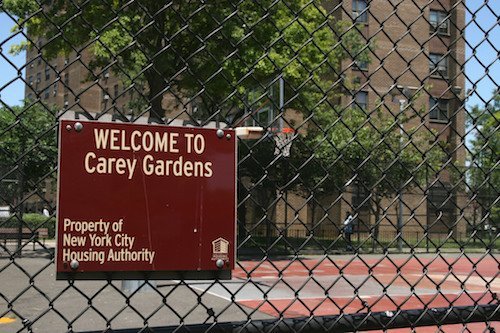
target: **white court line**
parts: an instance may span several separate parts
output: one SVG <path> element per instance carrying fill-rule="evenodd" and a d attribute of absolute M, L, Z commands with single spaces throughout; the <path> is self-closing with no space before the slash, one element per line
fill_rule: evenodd
<path fill-rule="evenodd" d="M 231 298 L 220 294 L 213 290 L 215 288 L 208 289 L 209 283 L 202 282 L 197 284 L 207 285 L 207 288 L 202 287 L 194 285 L 190 285 L 191 288 L 195 289 L 204 293 L 212 295 L 227 301 L 232 301 Z M 262 298 L 255 298 L 237 299 L 236 302 L 262 301 L 267 300 L 267 301 L 284 300 L 293 300 L 297 297 L 281 297 L 271 296 L 266 299 Z M 450 295 L 454 292 L 437 292 L 419 292 L 418 296 L 432 295 L 441 294 L 446 295 Z M 381 295 L 365 294 L 360 294 L 358 298 L 367 299 L 375 299 L 380 298 Z M 397 294 L 388 294 L 383 296 L 390 297 L 407 297 L 412 296 L 412 298 L 418 295 L 411 295 L 407 293 L 399 293 Z M 344 295 L 346 296 L 340 296 L 328 297 L 334 300 L 337 299 L 357 299 L 354 295 L 350 296 Z M 305 296 L 307 297 L 300 297 L 301 300 L 306 300 L 329 299 L 324 296 L 318 297 Z M 231 293 L 223 289 L 224 294 L 228 294 L 231 295 Z M 218 283 L 223 284 L 223 281 Z M 271 290 L 269 288 L 268 292 Z"/>

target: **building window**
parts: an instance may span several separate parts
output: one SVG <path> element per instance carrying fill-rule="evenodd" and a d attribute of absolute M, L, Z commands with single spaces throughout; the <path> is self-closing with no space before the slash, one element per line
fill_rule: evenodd
<path fill-rule="evenodd" d="M 67 93 L 69 88 L 69 75 L 70 74 L 66 73 L 64 75 L 64 92 Z"/>
<path fill-rule="evenodd" d="M 449 23 L 448 14 L 444 12 L 440 11 L 430 10 L 429 22 L 430 24 L 430 33 L 438 32 L 440 34 L 448 35 L 449 33 Z"/>
<path fill-rule="evenodd" d="M 359 108 L 363 110 L 366 110 L 368 105 L 368 93 L 363 91 L 360 91 L 355 94 L 354 99 L 355 104 L 354 106 Z"/>
<path fill-rule="evenodd" d="M 44 94 L 44 99 L 48 99 L 50 95 L 50 89 L 48 86 L 46 89 L 45 87 Z"/>
<path fill-rule="evenodd" d="M 37 62 L 37 66 L 40 66 L 42 62 L 42 50 L 41 52 L 42 46 L 42 41 L 38 41 L 38 53 Z"/>
<path fill-rule="evenodd" d="M 116 99 L 118 97 L 119 91 L 119 86 L 120 85 L 116 84 L 114 86 L 114 98 Z"/>
<path fill-rule="evenodd" d="M 31 87 L 33 84 L 33 76 L 29 76 L 28 83 Z"/>
<path fill-rule="evenodd" d="M 58 92 L 58 82 L 55 82 L 53 85 L 53 96 L 56 96 Z"/>
<path fill-rule="evenodd" d="M 352 202 L 351 202 L 354 212 L 357 216 L 354 222 L 354 227 L 353 225 L 355 231 L 364 232 L 369 231 L 370 223 L 370 199 L 371 193 L 362 185 L 358 183 L 354 183 L 352 187 Z"/>
<path fill-rule="evenodd" d="M 46 63 L 45 68 L 45 80 L 50 80 L 50 68 Z"/>
<path fill-rule="evenodd" d="M 448 233 L 456 223 L 456 219 L 455 212 L 457 207 L 456 204 L 456 194 L 452 189 L 445 185 L 434 185 L 429 190 L 429 194 L 427 197 L 427 211 L 429 232 L 436 233 Z"/>
<path fill-rule="evenodd" d="M 37 64 L 35 65 L 40 66 L 42 63 L 42 42 L 40 39 L 38 42 L 38 51 Z"/>
<path fill-rule="evenodd" d="M 69 97 L 68 93 L 65 93 L 63 97 L 64 106 L 67 106 L 68 104 Z"/>
<path fill-rule="evenodd" d="M 431 97 L 429 102 L 430 110 L 429 115 L 430 119 L 434 121 L 447 122 L 449 119 L 449 100 L 443 99 L 433 98 Z"/>
<path fill-rule="evenodd" d="M 353 18 L 356 22 L 361 23 L 367 23 L 368 21 L 368 14 L 366 10 L 367 8 L 367 0 L 352 0 L 352 10 Z"/>
<path fill-rule="evenodd" d="M 446 78 L 448 77 L 448 61 L 447 57 L 441 54 L 437 54 L 431 53 L 429 56 L 429 65 L 430 73 L 431 75 Z"/>
<path fill-rule="evenodd" d="M 352 188 L 353 192 L 352 193 L 352 205 L 355 210 L 369 210 L 370 206 L 370 191 L 366 190 L 365 186 L 355 183 Z"/>
<path fill-rule="evenodd" d="M 34 94 L 30 93 L 27 95 L 27 99 L 31 101 L 32 99 L 33 101 L 33 95 Z"/>
<path fill-rule="evenodd" d="M 35 88 L 37 91 L 38 93 L 39 91 L 39 85 L 41 81 L 41 73 L 37 73 L 36 75 Z"/>

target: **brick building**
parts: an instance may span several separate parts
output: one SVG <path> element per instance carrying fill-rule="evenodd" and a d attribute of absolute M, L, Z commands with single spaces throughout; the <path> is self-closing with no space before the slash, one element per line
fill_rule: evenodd
<path fill-rule="evenodd" d="M 25 98 L 33 100 L 38 99 L 46 105 L 56 105 L 62 110 L 69 110 L 77 112 L 84 111 L 99 114 L 109 114 L 138 115 L 141 104 L 136 102 L 146 95 L 144 87 L 136 82 L 125 83 L 121 80 L 108 68 L 96 68 L 91 66 L 93 59 L 90 46 L 75 47 L 73 51 L 65 56 L 59 56 L 48 60 L 42 56 L 42 50 L 46 42 L 44 39 L 37 39 L 36 45 L 30 48 L 27 53 Z M 162 104 L 168 116 L 173 117 L 182 112 L 192 112 L 192 106 L 173 94 L 165 94 Z"/>
<path fill-rule="evenodd" d="M 425 112 L 404 125 L 406 132 L 410 127 L 420 126 L 422 132 L 435 133 L 436 140 L 443 144 L 449 159 L 442 170 L 426 175 L 427 186 L 403 190 L 400 196 L 384 200 L 382 204 L 384 212 L 380 222 L 380 241 L 392 241 L 397 233 L 396 224 L 401 223 L 403 238 L 415 241 L 424 237 L 426 233 L 434 239 L 444 239 L 451 229 L 455 239 L 464 238 L 467 224 L 464 214 L 467 199 L 464 188 L 457 187 L 451 178 L 453 172 L 465 164 L 465 112 L 463 103 L 465 80 L 463 72 L 465 59 L 465 42 L 463 36 L 465 28 L 465 8 L 462 2 L 454 0 L 415 1 L 359 0 L 339 1 L 323 1 L 323 5 L 336 19 L 353 22 L 352 28 L 358 29 L 371 49 L 369 62 L 345 61 L 342 66 L 346 79 L 353 88 L 341 98 L 340 104 L 346 108 L 358 107 L 370 112 L 381 107 L 395 116 L 403 107 L 405 114 L 419 111 L 423 108 Z M 356 232 L 361 239 L 374 230 L 375 218 L 367 200 L 368 194 L 364 186 L 348 186 L 347 192 L 334 194 L 322 198 L 313 204 L 298 193 L 279 194 L 275 214 L 278 230 L 288 229 L 284 234 L 290 237 L 306 237 L 310 234 L 307 229 L 314 227 L 314 236 L 334 237 L 339 235 L 342 223 L 348 212 L 354 212 L 358 218 Z M 254 230 L 262 237 L 266 232 L 262 226 Z M 289 109 L 284 118 L 294 119 L 294 112 Z M 397 211 L 402 206 L 402 215 Z M 248 220 L 257 220 L 250 215 Z M 274 118 L 266 114 L 265 118 Z"/>
<path fill-rule="evenodd" d="M 372 111 L 381 100 L 394 116 L 403 108 L 406 113 L 416 112 L 423 106 L 426 112 L 403 126 L 410 127 L 421 126 L 421 130 L 436 133 L 436 140 L 445 143 L 446 153 L 451 157 L 443 171 L 426 176 L 428 186 L 421 189 L 413 188 L 401 194 L 403 234 L 406 238 L 427 231 L 431 233 L 448 233 L 450 229 L 454 230 L 457 239 L 465 233 L 465 222 L 462 216 L 465 203 L 465 190 L 454 186 L 451 174 L 454 168 L 465 164 L 465 115 L 463 103 L 465 80 L 463 73 L 465 58 L 465 42 L 462 35 L 465 29 L 465 8 L 462 2 L 454 0 L 412 1 L 353 0 L 344 2 L 334 10 L 342 18 L 353 17 L 368 43 L 374 44 L 370 63 L 348 63 L 349 74 L 358 84 L 351 97 L 344 97 L 343 104 L 353 103 Z M 353 186 L 350 200 L 343 201 L 344 210 L 356 209 L 366 227 L 374 223 L 373 216 L 362 203 L 365 197 L 362 190 Z M 388 215 L 381 222 L 381 229 L 389 231 L 389 239 L 394 237 L 394 222 L 397 218 L 398 199 L 394 198 L 383 203 Z M 411 95 L 416 94 L 414 98 L 403 95 L 403 88 Z"/>
<path fill-rule="evenodd" d="M 341 105 L 348 107 L 354 106 L 369 110 L 375 109 L 381 103 L 396 115 L 402 104 L 409 113 L 418 106 L 425 106 L 427 113 L 406 126 L 423 124 L 422 130 L 438 132 L 438 139 L 447 143 L 447 149 L 452 158 L 447 169 L 436 175 L 429 175 L 428 183 L 432 185 L 422 191 L 413 189 L 402 193 L 403 203 L 402 220 L 405 236 L 428 231 L 436 233 L 448 231 L 450 226 L 459 234 L 464 234 L 466 224 L 461 219 L 466 193 L 451 185 L 449 170 L 452 162 L 459 166 L 464 165 L 465 157 L 464 139 L 465 127 L 465 113 L 463 107 L 465 44 L 462 34 L 465 26 L 465 9 L 462 2 L 455 0 L 404 0 L 398 1 L 376 0 L 334 0 L 322 2 L 324 6 L 336 19 L 354 22 L 352 28 L 358 29 L 372 47 L 369 62 L 345 61 L 342 66 L 346 77 L 355 87 L 341 98 Z M 41 38 L 36 46 L 27 51 L 26 86 L 25 96 L 30 99 L 39 99 L 46 104 L 54 104 L 64 109 L 102 113 L 112 113 L 116 110 L 126 114 L 133 112 L 128 103 L 139 91 L 137 87 L 124 85 L 108 70 L 90 71 L 89 66 L 92 59 L 86 48 L 77 49 L 66 57 L 58 57 L 48 62 L 43 61 L 40 51 L 45 42 Z M 305 237 L 307 233 L 306 225 L 314 225 L 323 220 L 317 230 L 320 235 L 333 236 L 338 234 L 340 224 L 348 211 L 354 211 L 358 216 L 359 232 L 367 232 L 375 221 L 364 200 L 367 195 L 362 187 L 351 185 L 347 192 L 323 198 L 320 203 L 326 209 L 321 214 L 299 193 L 288 193 L 277 201 L 275 219 L 278 229 L 287 227 L 287 236 Z M 392 239 L 395 233 L 394 222 L 397 218 L 398 197 L 384 202 L 386 213 L 381 223 L 382 232 L 387 231 Z M 181 103 L 182 110 L 174 97 L 165 94 L 163 102 L 167 115 L 175 116 L 183 111 L 192 112 L 191 106 Z M 418 96 L 410 101 L 403 93 L 405 87 L 407 91 L 418 90 Z M 250 207 L 246 211 L 246 221 L 258 220 Z M 289 109 L 285 117 L 290 120 L 302 115 Z M 255 228 L 256 233 L 266 233 L 262 228 Z M 273 119 L 272 115 L 265 114 L 266 119 Z"/>

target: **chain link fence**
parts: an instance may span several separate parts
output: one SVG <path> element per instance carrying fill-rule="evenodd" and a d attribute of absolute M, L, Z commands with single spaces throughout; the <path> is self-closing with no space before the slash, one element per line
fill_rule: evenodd
<path fill-rule="evenodd" d="M 499 229 L 500 225 L 499 118 L 500 114 L 499 73 L 500 4 L 495 0 L 474 1 L 458 0 L 347 0 L 343 1 L 285 0 L 232 1 L 4 0 L 0 2 L 0 206 L 0 332 L 343 332 L 373 330 L 414 332 L 424 325 L 434 332 L 496 332 L 500 327 Z M 60 117 L 111 122 L 144 122 L 184 126 L 261 127 L 262 135 L 238 140 L 237 261 L 232 280 L 186 281 L 56 281 L 54 260 L 57 174 L 57 130 Z"/>

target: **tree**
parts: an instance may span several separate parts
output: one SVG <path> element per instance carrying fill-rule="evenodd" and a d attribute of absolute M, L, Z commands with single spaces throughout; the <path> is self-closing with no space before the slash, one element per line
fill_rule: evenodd
<path fill-rule="evenodd" d="M 369 113 L 359 108 L 351 108 L 340 110 L 333 117 L 320 111 L 316 116 L 317 128 L 310 131 L 309 144 L 315 153 L 316 160 L 322 164 L 321 169 L 326 171 L 311 177 L 312 184 L 319 183 L 324 193 L 343 193 L 349 184 L 359 184 L 368 194 L 368 202 L 376 222 L 372 229 L 373 234 L 373 250 L 378 242 L 380 218 L 383 210 L 382 199 L 395 197 L 401 189 L 424 188 L 428 176 L 440 170 L 444 155 L 444 143 L 437 141 L 436 134 L 418 127 L 409 128 L 408 122 L 423 112 L 409 106 L 406 113 L 413 113 L 407 116 L 399 114 L 400 120 L 379 109 Z M 400 132 L 400 126 L 405 126 L 404 131 Z"/>
<path fill-rule="evenodd" d="M 500 226 L 500 204 L 498 200 L 498 194 L 500 191 L 500 170 L 499 166 L 500 146 L 500 136 L 499 132 L 500 120 L 500 91 L 496 91 L 491 99 L 484 109 L 476 105 L 468 115 L 468 124 L 474 134 L 473 138 L 470 142 L 469 159 L 469 175 L 470 183 L 469 190 L 471 197 L 480 205 L 485 224 L 490 232 L 495 228 L 497 231 Z"/>
<path fill-rule="evenodd" d="M 361 57 L 363 46 L 356 32 L 346 32 L 346 25 L 334 21 L 316 1 L 303 0 L 285 1 L 208 1 L 202 2 L 175 0 L 166 2 L 150 0 L 129 2 L 117 1 L 85 1 L 54 0 L 41 11 L 37 0 L 4 0 L 3 9 L 19 18 L 19 27 L 28 31 L 30 37 L 46 39 L 42 47 L 43 56 L 49 58 L 88 46 L 93 58 L 93 68 L 111 68 L 127 82 L 139 85 L 145 82 L 151 116 L 161 118 L 164 114 L 161 104 L 163 95 L 167 92 L 196 101 L 205 118 L 227 117 L 227 113 L 242 108 L 248 91 L 264 86 L 279 76 L 283 76 L 294 100 L 287 106 L 300 105 L 299 109 L 307 110 L 305 103 L 314 91 L 323 93 L 330 90 L 328 83 L 335 80 L 340 61 L 348 56 Z M 33 46 L 30 41 L 15 50 Z"/>
<path fill-rule="evenodd" d="M 12 206 L 18 213 L 20 235 L 23 226 L 22 221 L 24 210 L 24 202 L 33 194 L 26 194 L 46 188 L 45 180 L 50 178 L 50 173 L 55 170 L 57 156 L 56 133 L 56 110 L 47 108 L 38 102 L 25 101 L 24 105 L 11 107 L 4 105 L 0 109 L 0 167 L 2 171 L 0 196 L 0 200 Z M 19 249 L 21 245 L 21 239 L 19 239 Z"/>
<path fill-rule="evenodd" d="M 39 183 L 49 172 L 54 170 L 57 158 L 56 131 L 56 109 L 50 109 L 38 102 L 33 103 L 27 100 L 24 105 L 11 107 L 4 105 L 0 110 L 0 162 L 7 178 L 23 178 L 22 183 L 17 186 L 24 188 L 24 192 L 30 191 L 40 185 Z M 10 176 L 11 173 L 17 177 Z"/>
<path fill-rule="evenodd" d="M 37 0 L 4 0 L 2 8 L 18 18 L 18 28 L 27 30 L 29 39 L 13 51 L 39 46 L 32 43 L 41 37 L 40 53 L 47 59 L 75 51 L 88 50 L 93 58 L 91 65 L 97 76 L 102 70 L 111 69 L 130 87 L 147 95 L 147 110 L 154 119 L 163 117 L 162 98 L 165 93 L 171 93 L 184 103 L 186 99 L 197 106 L 198 114 L 192 116 L 195 121 L 239 119 L 234 115 L 254 108 L 262 98 L 248 97 L 275 84 L 280 77 L 284 80 L 287 99 L 284 108 L 293 108 L 309 116 L 325 100 L 332 100 L 337 92 L 340 64 L 346 58 L 367 61 L 367 46 L 356 29 L 350 29 L 350 24 L 339 22 L 325 11 L 317 0 L 271 1 L 209 1 L 201 2 L 174 0 L 165 2 L 148 0 L 128 2 L 118 1 L 83 1 L 53 0 L 41 10 Z M 264 176 L 262 183 L 266 189 L 263 193 L 264 201 L 272 201 L 279 186 L 276 181 L 282 173 L 280 164 L 276 170 Z M 272 148 L 263 146 L 255 161 L 262 166 L 273 161 Z M 251 167 L 250 176 L 259 178 Z"/>

